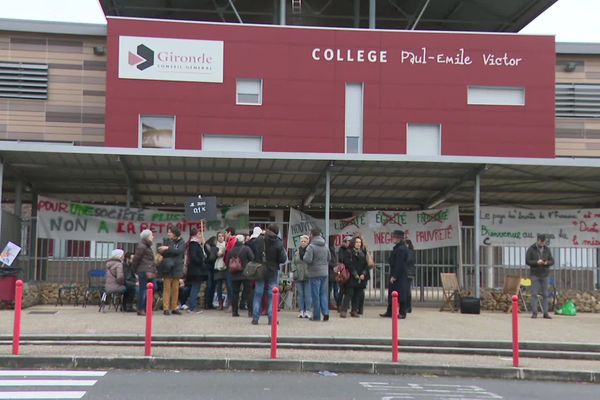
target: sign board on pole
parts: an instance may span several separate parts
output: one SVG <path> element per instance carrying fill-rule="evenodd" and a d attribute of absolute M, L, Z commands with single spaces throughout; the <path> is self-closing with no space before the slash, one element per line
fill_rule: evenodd
<path fill-rule="evenodd" d="M 21 247 L 9 241 L 5 247 L 0 254 L 0 263 L 8 266 L 12 266 L 11 265 L 21 250 Z"/>
<path fill-rule="evenodd" d="M 210 221 L 217 219 L 216 197 L 206 197 L 198 196 L 188 198 L 186 203 L 185 210 L 185 216 L 186 220 L 191 221 L 209 220 Z"/>

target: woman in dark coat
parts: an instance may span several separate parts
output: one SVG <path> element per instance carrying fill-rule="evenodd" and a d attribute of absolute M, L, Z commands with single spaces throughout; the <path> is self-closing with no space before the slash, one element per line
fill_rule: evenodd
<path fill-rule="evenodd" d="M 190 295 L 187 302 L 188 312 L 197 312 L 198 296 L 202 282 L 208 280 L 208 271 L 205 262 L 205 257 L 203 247 L 203 238 L 202 232 L 195 228 L 190 228 L 190 239 L 187 245 L 188 264 L 187 267 L 186 282 L 190 287 Z"/>
<path fill-rule="evenodd" d="M 340 318 L 346 318 L 350 301 L 352 306 L 350 316 L 358 318 L 358 313 L 360 304 L 360 300 L 364 295 L 364 290 L 370 277 L 370 273 L 366 257 L 366 253 L 363 248 L 361 237 L 356 237 L 351 240 L 349 256 L 347 259 L 347 266 L 350 272 L 350 278 L 345 285 L 345 291 Z"/>
<path fill-rule="evenodd" d="M 240 289 L 243 287 L 246 294 L 246 298 L 241 300 L 245 301 L 249 310 L 252 308 L 252 291 L 251 282 L 247 280 L 243 274 L 243 270 L 242 271 L 234 273 L 230 271 L 232 283 L 232 294 L 230 302 L 232 309 L 232 317 L 239 317 L 238 309 Z M 228 260 L 229 262 L 229 267 L 234 259 L 239 257 L 242 266 L 244 269 L 247 263 L 254 260 L 254 255 L 252 251 L 248 246 L 244 245 L 244 235 L 237 235 L 235 247 L 230 251 Z"/>

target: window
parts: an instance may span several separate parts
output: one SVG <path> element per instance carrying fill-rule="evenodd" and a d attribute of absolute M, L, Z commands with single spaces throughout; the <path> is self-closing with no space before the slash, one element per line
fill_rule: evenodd
<path fill-rule="evenodd" d="M 579 118 L 600 118 L 600 84 L 573 84 L 565 83 L 556 85 L 556 117 Z"/>
<path fill-rule="evenodd" d="M 472 86 L 468 86 L 467 103 L 470 105 L 490 105 L 521 106 L 525 105 L 525 89 L 518 87 L 494 87 Z"/>
<path fill-rule="evenodd" d="M 33 99 L 47 100 L 48 96 L 48 64 L 34 64 L 7 62 L 0 62 L 0 98 Z"/>
<path fill-rule="evenodd" d="M 441 125 L 417 124 L 408 124 L 407 131 L 407 155 L 421 155 L 436 156 L 441 154 Z"/>
<path fill-rule="evenodd" d="M 345 126 L 346 148 L 346 153 L 362 153 L 363 121 L 363 83 L 346 83 L 345 110 Z"/>
<path fill-rule="evenodd" d="M 67 248 L 66 257 L 90 257 L 91 253 L 91 241 L 71 240 L 67 240 L 66 243 Z"/>
<path fill-rule="evenodd" d="M 236 136 L 214 135 L 204 135 L 203 138 L 202 149 L 206 151 L 250 152 L 262 152 L 262 137 L 251 137 L 253 136 L 246 137 Z"/>
<path fill-rule="evenodd" d="M 174 148 L 175 140 L 175 116 L 152 116 L 142 115 L 139 122 L 140 128 L 140 147 L 145 148 Z"/>
<path fill-rule="evenodd" d="M 254 79 L 238 79 L 236 82 L 236 104 L 241 105 L 262 105 L 262 80 Z"/>

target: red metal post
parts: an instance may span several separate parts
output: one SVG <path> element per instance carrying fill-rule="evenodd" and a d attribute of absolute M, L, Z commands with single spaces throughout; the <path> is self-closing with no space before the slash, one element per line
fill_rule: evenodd
<path fill-rule="evenodd" d="M 23 293 L 23 280 L 17 280 L 15 284 L 16 288 L 15 293 L 14 316 L 13 339 L 13 355 L 19 355 L 20 351 L 21 322 L 22 301 Z"/>
<path fill-rule="evenodd" d="M 513 294 L 512 299 L 512 311 L 513 345 L 513 367 L 519 367 L 520 363 L 519 348 L 519 311 L 518 296 Z"/>
<path fill-rule="evenodd" d="M 398 347 L 399 333 L 399 295 L 397 291 L 393 291 L 392 296 L 392 362 L 399 362 L 399 351 Z"/>
<path fill-rule="evenodd" d="M 145 356 L 152 356 L 152 323 L 153 313 L 154 291 L 154 287 L 153 283 L 149 282 L 146 287 L 147 287 L 146 312 L 146 326 L 145 349 Z"/>
<path fill-rule="evenodd" d="M 278 325 L 278 315 L 279 295 L 279 291 L 278 287 L 274 287 L 273 290 L 272 311 L 271 332 L 271 359 L 277 359 L 277 347 Z"/>

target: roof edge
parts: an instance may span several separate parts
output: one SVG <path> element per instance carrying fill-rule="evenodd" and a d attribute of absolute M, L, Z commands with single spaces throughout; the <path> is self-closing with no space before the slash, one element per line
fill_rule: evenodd
<path fill-rule="evenodd" d="M 45 21 L 33 20 L 14 19 L 0 18 L 1 31 L 33 32 L 38 33 L 66 34 L 77 35 L 100 36 L 107 36 L 107 24 L 78 23 L 70 22 Z"/>
<path fill-rule="evenodd" d="M 556 54 L 583 54 L 587 55 L 592 54 L 600 54 L 600 43 L 578 42 L 556 42 Z"/>
<path fill-rule="evenodd" d="M 78 146 L 48 143 L 8 141 L 2 141 L 2 148 L 0 152 L 0 160 L 3 153 L 23 152 L 65 154 L 84 154 L 95 155 L 99 154 L 119 156 L 143 156 L 197 158 L 264 159 L 280 159 L 326 161 L 353 161 L 408 162 L 463 164 L 484 165 L 482 164 L 509 165 L 581 167 L 600 168 L 600 158 L 533 158 L 499 157 L 447 156 L 413 156 L 402 154 L 361 154 L 327 153 L 275 152 L 223 152 L 195 150 L 123 148 L 92 146 Z"/>

